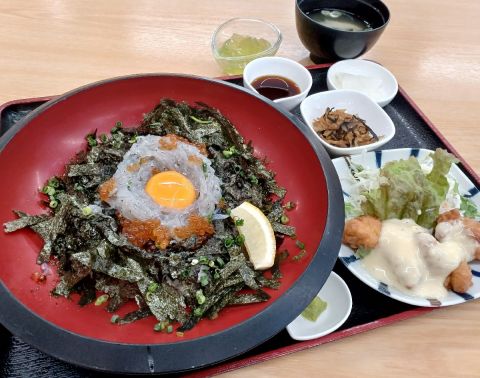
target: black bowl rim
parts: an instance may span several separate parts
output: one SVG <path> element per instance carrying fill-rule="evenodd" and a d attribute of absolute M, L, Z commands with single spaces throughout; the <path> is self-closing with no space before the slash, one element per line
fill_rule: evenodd
<path fill-rule="evenodd" d="M 292 114 L 287 112 L 261 96 L 236 85 L 215 79 L 183 74 L 166 74 L 152 73 L 122 76 L 95 82 L 70 91 L 61 96 L 49 101 L 33 111 L 20 121 L 0 138 L 0 153 L 18 132 L 37 116 L 51 107 L 78 93 L 116 81 L 162 76 L 187 78 L 197 80 L 204 80 L 245 92 L 272 107 L 286 117 L 305 137 L 313 149 L 323 169 L 328 194 L 327 217 L 322 238 L 310 263 L 294 284 L 281 296 L 265 309 L 254 316 L 223 331 L 196 339 L 160 344 L 134 344 L 118 343 L 95 339 L 77 334 L 62 328 L 42 318 L 18 301 L 0 279 L 0 322 L 13 334 L 34 347 L 60 360 L 85 368 L 99 371 L 129 374 L 180 372 L 209 366 L 237 356 L 264 342 L 279 332 L 299 314 L 318 293 L 328 277 L 338 256 L 344 224 L 343 197 L 339 180 L 330 157 L 308 127 Z"/>
<path fill-rule="evenodd" d="M 386 12 L 386 19 L 384 23 L 380 26 L 369 30 L 355 31 L 351 31 L 341 30 L 322 25 L 307 15 L 304 11 L 300 6 L 299 2 L 303 0 L 296 0 L 295 3 L 298 10 L 304 17 L 306 19 L 314 23 L 320 27 L 332 31 L 343 33 L 360 34 L 365 33 L 369 33 L 380 30 L 386 28 L 389 23 L 391 17 L 390 11 L 386 4 L 381 0 L 374 0 L 383 5 Z M 362 0 L 351 0 L 349 1 L 360 3 L 367 5 L 372 5 L 368 1 Z M 383 12 L 382 15 L 383 18 Z"/>

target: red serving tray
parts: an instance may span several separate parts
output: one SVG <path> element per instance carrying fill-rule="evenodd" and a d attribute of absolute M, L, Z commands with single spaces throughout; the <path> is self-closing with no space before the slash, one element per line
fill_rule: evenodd
<path fill-rule="evenodd" d="M 311 348 L 350 336 L 391 324 L 406 319 L 412 318 L 427 313 L 437 308 L 431 307 L 427 308 L 419 307 L 376 320 L 353 327 L 332 333 L 328 335 L 312 340 L 299 342 L 255 355 L 233 360 L 207 368 L 187 373 L 183 376 L 194 377 L 200 377 L 211 376 L 227 372 L 293 353 Z M 480 178 L 471 167 L 425 115 L 400 86 L 399 88 L 399 95 L 403 97 L 408 104 L 417 114 L 428 127 L 433 134 L 439 139 L 450 152 L 457 156 L 461 162 L 463 170 L 467 172 L 474 180 L 476 183 L 480 183 Z M 24 105 L 39 102 L 44 102 L 53 99 L 58 96 L 48 96 L 44 97 L 21 99 L 10 101 L 0 106 L 0 117 L 7 107 L 17 105 Z M 306 66 L 310 70 L 323 68 L 327 68 L 331 64 L 316 65 Z M 240 78 L 229 76 L 227 77 L 220 77 L 221 80 L 232 81 Z"/>

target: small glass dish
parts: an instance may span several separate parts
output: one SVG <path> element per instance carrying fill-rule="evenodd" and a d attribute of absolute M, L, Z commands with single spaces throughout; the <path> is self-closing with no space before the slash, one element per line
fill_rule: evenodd
<path fill-rule="evenodd" d="M 274 25 L 259 19 L 239 18 L 233 18 L 220 25 L 213 34 L 211 42 L 212 54 L 224 73 L 232 75 L 242 74 L 245 65 L 256 58 L 268 56 L 274 56 L 278 50 L 282 40 L 282 35 L 279 29 Z"/>

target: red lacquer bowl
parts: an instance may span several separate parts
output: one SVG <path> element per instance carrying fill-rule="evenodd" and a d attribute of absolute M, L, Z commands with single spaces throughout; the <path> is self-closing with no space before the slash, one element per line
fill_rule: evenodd
<path fill-rule="evenodd" d="M 26 342 L 55 357 L 85 367 L 99 370 L 128 373 L 174 372 L 203 367 L 243 353 L 278 333 L 304 309 L 324 284 L 333 266 L 339 250 L 344 218 L 341 188 L 330 159 L 309 128 L 290 114 L 276 108 L 273 103 L 231 84 L 215 80 L 182 75 L 137 75 L 98 82 L 70 92 L 38 108 L 5 134 L 0 141 L 0 169 L 5 181 L 0 187 L 0 223 L 14 219 L 12 208 L 34 214 L 42 212 L 38 190 L 50 176 L 62 174 L 66 163 L 80 150 L 85 148 L 85 135 L 96 129 L 100 133 L 107 132 L 118 120 L 128 127 L 141 123 L 143 114 L 149 111 L 165 96 L 192 104 L 200 101 L 218 109 L 232 121 L 246 140 L 252 140 L 257 155 L 268 157 L 270 168 L 277 172 L 278 183 L 288 189 L 287 200 L 297 201 L 298 207 L 289 214 L 292 224 L 296 226 L 298 238 L 306 245 L 307 255 L 300 261 L 286 261 L 282 267 L 283 278 L 280 289 L 268 291 L 272 297 L 269 302 L 225 308 L 214 321 L 204 320 L 182 336 L 152 332 L 156 320 L 152 317 L 124 326 L 112 325 L 108 314 L 102 306 L 89 305 L 81 309 L 74 300 L 52 297 L 50 293 L 56 282 L 56 275 L 49 276 L 46 284 L 35 283 L 31 278 L 32 273 L 40 270 L 35 261 L 43 241 L 28 229 L 8 235 L 0 231 L 1 258 L 0 271 L 0 323 Z M 294 254 L 298 251 L 293 242 L 283 244 Z M 122 309 L 123 314 L 135 308 L 133 302 Z"/>

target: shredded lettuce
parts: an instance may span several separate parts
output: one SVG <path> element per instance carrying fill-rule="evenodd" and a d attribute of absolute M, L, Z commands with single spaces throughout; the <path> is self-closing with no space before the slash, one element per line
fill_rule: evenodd
<path fill-rule="evenodd" d="M 480 212 L 476 207 L 474 203 L 469 199 L 461 195 L 460 199 L 461 201 L 460 210 L 463 214 L 466 217 L 474 219 L 478 217 L 480 217 Z"/>
<path fill-rule="evenodd" d="M 365 214 L 374 216 L 382 220 L 395 218 L 399 219 L 410 218 L 423 227 L 432 228 L 439 213 L 440 204 L 444 201 L 449 190 L 449 183 L 446 177 L 452 164 L 457 162 L 456 158 L 445 150 L 437 149 L 431 156 L 433 163 L 433 167 L 429 174 L 425 174 L 416 158 L 412 156 L 408 159 L 389 162 L 380 170 L 380 175 L 386 178 L 379 187 L 362 193 L 365 199 L 362 203 L 362 209 Z"/>

